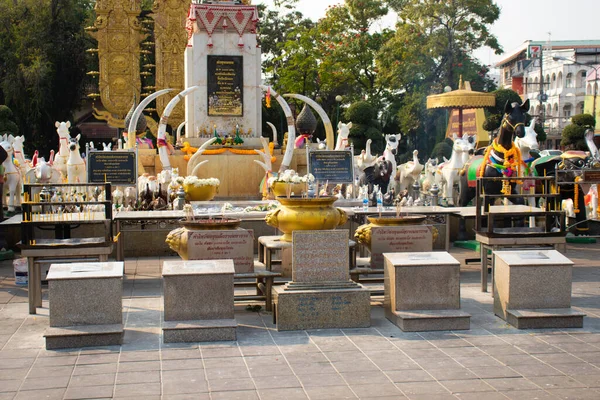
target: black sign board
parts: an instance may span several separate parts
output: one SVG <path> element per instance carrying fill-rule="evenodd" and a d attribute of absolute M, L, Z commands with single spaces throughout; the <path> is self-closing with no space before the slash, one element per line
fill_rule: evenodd
<path fill-rule="evenodd" d="M 88 174 L 88 182 L 93 183 L 97 183 L 110 182 L 114 185 L 136 185 L 137 175 L 137 165 L 135 152 L 129 151 L 91 151 L 88 156 L 87 168 Z"/>
<path fill-rule="evenodd" d="M 208 116 L 243 116 L 243 56 L 226 56 L 208 55 L 207 58 L 208 105 Z"/>
<path fill-rule="evenodd" d="M 353 158 L 352 151 L 344 150 L 337 150 L 333 151 L 323 150 L 309 151 L 308 156 L 308 170 L 316 179 L 322 182 L 328 181 L 331 183 L 353 183 Z"/>

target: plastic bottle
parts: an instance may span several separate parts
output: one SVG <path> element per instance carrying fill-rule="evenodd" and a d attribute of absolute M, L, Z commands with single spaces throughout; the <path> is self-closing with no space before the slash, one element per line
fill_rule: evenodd
<path fill-rule="evenodd" d="M 377 211 L 380 212 L 383 210 L 383 197 L 381 191 L 378 191 L 376 197 L 377 207 Z"/>
<path fill-rule="evenodd" d="M 368 198 L 368 194 L 365 192 L 362 197 L 362 204 L 363 210 L 364 212 L 368 212 L 369 202 Z"/>

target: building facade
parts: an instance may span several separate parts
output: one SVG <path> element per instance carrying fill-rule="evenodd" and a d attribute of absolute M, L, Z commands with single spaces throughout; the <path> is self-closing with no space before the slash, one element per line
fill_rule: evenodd
<path fill-rule="evenodd" d="M 524 99 L 530 99 L 530 114 L 543 121 L 547 137 L 546 143 L 540 143 L 542 148 L 559 148 L 563 128 L 569 124 L 572 116 L 583 112 L 596 113 L 596 119 L 599 119 L 597 114 L 600 109 L 593 106 L 597 92 L 597 78 L 595 72 L 600 66 L 600 41 L 560 41 L 544 42 L 526 41 L 521 47 L 496 65 L 501 71 L 500 87 L 513 89 Z"/>

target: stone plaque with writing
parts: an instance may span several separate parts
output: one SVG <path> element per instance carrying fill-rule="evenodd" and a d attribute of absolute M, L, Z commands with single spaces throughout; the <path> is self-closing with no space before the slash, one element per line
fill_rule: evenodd
<path fill-rule="evenodd" d="M 207 92 L 208 98 L 208 116 L 243 116 L 243 56 L 207 55 L 208 74 L 207 78 L 208 88 Z"/>
<path fill-rule="evenodd" d="M 320 150 L 309 152 L 308 168 L 310 173 L 318 180 L 322 182 L 339 183 L 352 183 L 354 179 L 353 173 L 354 169 L 352 152 L 348 150 L 339 150 L 333 151 Z"/>
<path fill-rule="evenodd" d="M 235 273 L 246 273 L 254 271 L 254 255 L 253 250 L 254 246 L 253 231 L 244 229 L 239 229 L 235 230 L 222 230 L 212 231 L 208 230 L 188 231 L 188 260 L 195 260 L 226 259 L 233 259 L 235 271 Z"/>
<path fill-rule="evenodd" d="M 345 281 L 349 281 L 349 234 L 347 230 L 321 230 L 319 231 L 294 231 L 293 234 L 292 278 L 293 282 L 312 283 L 322 282 Z"/>
<path fill-rule="evenodd" d="M 406 252 L 431 252 L 433 248 L 431 226 L 425 225 L 417 225 L 413 226 L 399 226 L 377 227 L 372 227 L 371 244 L 371 268 L 383 268 L 384 264 L 383 253 Z"/>
<path fill-rule="evenodd" d="M 98 183 L 111 182 L 112 184 L 129 185 L 136 185 L 137 177 L 137 165 L 135 152 L 129 151 L 94 151 L 89 153 L 87 165 L 88 178 L 88 182 L 93 183 Z"/>

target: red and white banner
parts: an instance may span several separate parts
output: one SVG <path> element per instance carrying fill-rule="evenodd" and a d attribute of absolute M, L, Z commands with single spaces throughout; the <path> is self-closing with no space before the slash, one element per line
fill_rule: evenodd
<path fill-rule="evenodd" d="M 203 30 L 207 32 L 209 37 L 209 46 L 212 43 L 211 38 L 215 30 L 219 27 L 227 30 L 230 26 L 237 32 L 240 37 L 240 44 L 243 45 L 241 38 L 245 32 L 256 33 L 256 27 L 258 20 L 258 14 L 255 6 L 242 6 L 238 5 L 228 6 L 224 6 L 205 4 L 191 4 L 186 25 L 188 33 L 188 46 L 191 46 L 191 38 L 195 30 L 194 25 L 199 32 Z"/>

